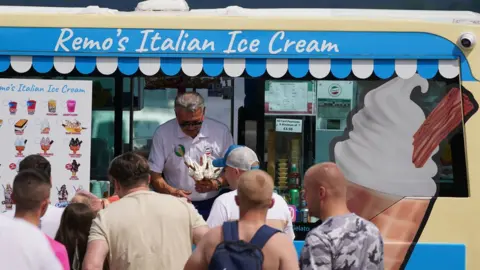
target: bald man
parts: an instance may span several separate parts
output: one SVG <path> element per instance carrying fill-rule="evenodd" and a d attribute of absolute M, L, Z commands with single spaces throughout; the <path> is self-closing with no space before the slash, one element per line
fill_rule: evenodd
<path fill-rule="evenodd" d="M 202 239 L 192 255 L 186 263 L 185 270 L 196 270 L 209 269 L 209 266 L 215 265 L 215 269 L 222 269 L 227 268 L 221 258 L 229 257 L 224 255 L 227 249 L 222 249 L 228 244 L 223 241 L 231 240 L 235 241 L 242 240 L 248 243 L 255 244 L 261 251 L 264 257 L 262 269 L 267 270 L 293 270 L 298 269 L 298 261 L 296 252 L 290 237 L 283 233 L 266 225 L 267 210 L 273 206 L 272 194 L 274 185 L 272 178 L 266 173 L 260 170 L 251 170 L 243 173 L 240 177 L 237 191 L 238 193 L 235 199 L 240 211 L 240 216 L 239 221 L 226 222 L 221 226 L 212 228 Z M 241 265 L 228 265 L 237 269 L 250 268 L 242 261 Z M 264 237 L 263 246 L 258 240 Z M 241 253 L 236 253 L 235 256 L 242 256 Z M 234 231 L 237 235 L 233 235 L 230 231 Z"/>
<path fill-rule="evenodd" d="M 309 232 L 305 240 L 305 244 L 301 253 L 300 266 L 302 270 L 339 269 L 359 270 L 368 269 L 373 270 L 384 269 L 383 256 L 383 240 L 377 227 L 370 222 L 350 212 L 347 206 L 347 181 L 335 163 L 323 163 L 312 166 L 306 173 L 304 178 L 305 198 L 311 215 L 320 218 L 324 222 Z"/>

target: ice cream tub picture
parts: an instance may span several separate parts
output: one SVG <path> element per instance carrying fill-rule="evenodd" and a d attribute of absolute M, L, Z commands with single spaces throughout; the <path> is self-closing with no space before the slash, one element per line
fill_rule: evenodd
<path fill-rule="evenodd" d="M 82 131 L 86 129 L 87 128 L 82 127 L 82 124 L 77 120 L 69 121 L 71 120 L 65 120 L 62 124 L 65 130 L 67 135 L 69 134 L 73 134 L 77 135 L 81 134 Z"/>
<path fill-rule="evenodd" d="M 17 157 L 24 157 L 24 155 L 23 153 L 25 150 L 27 142 L 28 141 L 21 137 L 20 137 L 16 139 L 15 144 L 15 150 L 17 151 L 16 156 Z"/>
<path fill-rule="evenodd" d="M 44 119 L 39 122 L 40 128 L 40 133 L 43 134 L 48 135 L 50 132 L 50 124 L 48 120 L 49 119 Z"/>
<path fill-rule="evenodd" d="M 27 128 L 28 120 L 26 119 L 21 119 L 16 122 L 15 121 L 14 127 L 14 131 L 16 135 L 23 135 L 26 128 Z"/>
<path fill-rule="evenodd" d="M 83 141 L 82 141 L 77 138 L 71 138 L 69 142 L 69 148 L 71 152 L 69 155 L 73 158 L 73 157 L 77 158 L 81 157 L 81 154 L 77 153 L 80 151 L 81 145 Z"/>
<path fill-rule="evenodd" d="M 77 176 L 79 169 L 79 168 L 81 164 L 76 161 L 78 160 L 73 159 L 73 161 L 65 166 L 66 169 L 71 172 L 71 175 L 70 180 L 79 180 L 78 176 Z"/>
<path fill-rule="evenodd" d="M 57 191 L 58 201 L 55 205 L 55 206 L 61 208 L 66 208 L 64 207 L 68 206 L 68 196 L 69 194 L 66 185 L 65 184 L 60 187 L 60 188 L 56 187 Z"/>
<path fill-rule="evenodd" d="M 53 153 L 49 153 L 48 151 L 50 150 L 51 146 L 51 145 L 55 142 L 48 137 L 42 137 L 40 141 L 40 146 L 42 151 L 43 152 L 39 154 L 45 157 L 48 157 L 53 156 Z"/>
<path fill-rule="evenodd" d="M 4 190 L 4 199 L 2 202 L 3 205 L 5 205 L 7 211 L 8 210 L 12 210 L 13 206 L 12 194 L 13 190 L 11 185 L 9 184 L 5 185 L 7 186 L 2 185 L 2 186 Z"/>
<path fill-rule="evenodd" d="M 76 100 L 71 100 L 71 99 L 66 101 L 66 108 L 67 112 L 63 114 L 65 115 L 63 116 L 77 116 L 76 112 L 75 114 L 77 104 Z"/>
<path fill-rule="evenodd" d="M 9 101 L 11 102 L 8 102 L 9 111 L 10 115 L 15 115 L 17 111 L 17 107 L 18 103 L 14 101 Z"/>
<path fill-rule="evenodd" d="M 27 107 L 27 111 L 29 115 L 34 115 L 35 113 L 37 101 L 35 100 L 33 100 L 29 99 L 26 103 Z"/>
<path fill-rule="evenodd" d="M 51 99 L 47 101 L 47 108 L 48 110 L 47 115 L 57 115 L 57 101 L 53 99 Z"/>

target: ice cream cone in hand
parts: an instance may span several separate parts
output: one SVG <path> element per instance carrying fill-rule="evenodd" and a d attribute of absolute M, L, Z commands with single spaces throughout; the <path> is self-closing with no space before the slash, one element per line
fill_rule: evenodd
<path fill-rule="evenodd" d="M 204 179 L 203 172 L 204 174 L 204 167 L 206 166 L 203 166 L 194 161 L 189 157 L 188 156 L 184 156 L 184 162 L 185 164 L 188 168 L 189 176 L 193 178 L 196 181 L 200 181 Z"/>
<path fill-rule="evenodd" d="M 189 174 L 194 180 L 198 182 L 204 180 L 210 180 L 217 179 L 221 172 L 221 168 L 213 167 L 213 159 L 204 154 L 201 158 L 199 163 L 195 162 L 190 158 L 185 156 L 184 161 L 189 170 Z"/>

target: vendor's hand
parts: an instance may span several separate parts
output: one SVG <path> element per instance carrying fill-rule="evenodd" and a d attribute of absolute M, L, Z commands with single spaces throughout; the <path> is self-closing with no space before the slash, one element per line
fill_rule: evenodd
<path fill-rule="evenodd" d="M 189 197 L 188 197 L 192 192 L 180 189 L 174 189 L 170 192 L 170 196 L 171 195 L 178 197 L 185 198 L 189 201 L 190 201 Z"/>
<path fill-rule="evenodd" d="M 208 179 L 203 179 L 205 180 L 197 181 L 195 183 L 195 190 L 200 193 L 204 193 L 218 190 L 218 185 L 217 181 Z"/>

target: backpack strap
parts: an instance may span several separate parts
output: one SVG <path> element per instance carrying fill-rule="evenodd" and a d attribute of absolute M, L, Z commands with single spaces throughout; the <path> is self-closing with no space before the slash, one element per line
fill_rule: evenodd
<path fill-rule="evenodd" d="M 238 241 L 239 239 L 238 226 L 238 222 L 236 221 L 230 221 L 228 222 L 224 222 L 222 227 L 223 229 L 223 235 L 224 241 Z"/>
<path fill-rule="evenodd" d="M 264 247 L 264 246 L 272 236 L 281 231 L 278 230 L 273 228 L 266 225 L 263 225 L 255 234 L 251 240 L 250 243 L 256 246 L 261 249 Z"/>

